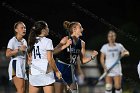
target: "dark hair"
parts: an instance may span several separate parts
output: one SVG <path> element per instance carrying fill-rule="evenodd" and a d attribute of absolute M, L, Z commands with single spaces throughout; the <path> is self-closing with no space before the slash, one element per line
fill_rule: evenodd
<path fill-rule="evenodd" d="M 115 31 L 116 30 L 110 29 L 108 32 L 107 37 L 110 32 L 115 33 L 115 37 L 117 35 Z"/>
<path fill-rule="evenodd" d="M 47 25 L 48 24 L 44 21 L 37 21 L 37 23 L 36 21 L 30 31 L 30 33 L 28 39 L 28 45 L 29 49 L 28 47 L 28 53 L 31 53 L 34 47 L 34 44 L 37 42 L 36 37 L 41 34 L 42 29 L 45 29 Z"/>
<path fill-rule="evenodd" d="M 14 31 L 16 29 L 19 24 L 25 24 L 21 21 L 19 21 L 15 23 L 14 26 Z M 16 35 L 16 30 L 15 33 Z"/>
<path fill-rule="evenodd" d="M 63 24 L 64 28 L 71 32 L 72 32 L 72 28 L 79 24 L 79 22 L 74 22 L 64 21 Z"/>

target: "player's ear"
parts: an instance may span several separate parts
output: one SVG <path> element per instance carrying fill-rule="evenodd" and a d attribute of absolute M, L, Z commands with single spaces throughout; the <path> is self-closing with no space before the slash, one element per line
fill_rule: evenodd
<path fill-rule="evenodd" d="M 46 31 L 47 30 L 43 29 L 41 31 L 41 35 L 43 32 L 43 35 Z"/>
<path fill-rule="evenodd" d="M 74 26 L 72 31 L 75 32 L 76 32 L 77 28 L 75 27 Z"/>
<path fill-rule="evenodd" d="M 16 27 L 15 31 L 17 34 L 18 31 Z"/>

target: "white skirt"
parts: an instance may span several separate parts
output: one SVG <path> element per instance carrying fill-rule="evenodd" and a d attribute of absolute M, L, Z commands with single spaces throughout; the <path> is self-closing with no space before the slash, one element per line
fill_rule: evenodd
<path fill-rule="evenodd" d="M 55 82 L 55 80 L 53 71 L 52 71 L 48 73 L 47 69 L 48 71 L 48 63 L 47 59 L 40 59 L 38 60 L 32 60 L 30 67 L 29 82 L 32 86 L 44 86 L 49 85 Z"/>
<path fill-rule="evenodd" d="M 50 72 L 47 74 L 33 75 L 29 74 L 29 81 L 30 85 L 35 86 L 44 86 L 52 84 L 55 82 L 54 73 L 52 72 Z"/>
<path fill-rule="evenodd" d="M 113 67 L 111 71 L 110 69 L 110 72 L 106 75 L 111 77 L 118 76 L 122 76 L 122 70 L 120 62 L 119 65 L 118 63 L 115 67 L 114 65 L 114 69 Z M 107 66 L 107 70 L 108 69 L 111 67 Z"/>
<path fill-rule="evenodd" d="M 14 59 L 10 59 L 12 60 L 10 61 L 8 70 L 9 74 L 9 80 L 12 80 L 13 77 L 16 76 L 19 78 L 23 78 L 23 79 L 27 80 L 26 70 L 25 67 L 26 66 L 25 63 L 26 65 L 25 59 L 21 58 L 12 58 Z"/>

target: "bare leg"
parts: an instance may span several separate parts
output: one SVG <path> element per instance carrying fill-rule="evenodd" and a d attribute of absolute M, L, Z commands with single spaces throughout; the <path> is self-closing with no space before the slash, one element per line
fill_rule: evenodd
<path fill-rule="evenodd" d="M 54 93 L 54 84 L 50 84 L 52 85 L 48 85 L 44 87 L 43 86 L 44 93 Z"/>
<path fill-rule="evenodd" d="M 122 93 L 121 84 L 122 77 L 120 76 L 115 76 L 114 78 L 115 90 L 116 93 Z"/>
<path fill-rule="evenodd" d="M 38 93 L 39 91 L 39 87 L 36 87 L 29 84 L 29 93 Z"/>
<path fill-rule="evenodd" d="M 65 88 L 64 84 L 63 84 L 59 82 L 55 82 L 54 85 L 55 89 L 55 93 L 63 93 L 64 88 Z"/>
<path fill-rule="evenodd" d="M 112 86 L 113 82 L 112 77 L 108 76 L 106 76 L 105 81 L 106 82 L 105 89 L 106 89 L 105 93 L 112 93 Z"/>
<path fill-rule="evenodd" d="M 25 89 L 24 90 L 25 86 L 25 80 L 23 78 L 19 78 L 16 76 L 14 77 L 13 78 L 13 82 L 16 88 L 17 92 L 18 93 L 24 93 Z"/>

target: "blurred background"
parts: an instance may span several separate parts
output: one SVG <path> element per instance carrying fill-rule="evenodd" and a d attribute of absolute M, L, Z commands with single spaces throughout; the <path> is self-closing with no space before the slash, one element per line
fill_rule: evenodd
<path fill-rule="evenodd" d="M 81 37 L 86 43 L 86 50 L 87 50 L 86 54 L 88 57 L 91 53 L 91 50 L 95 50 L 100 51 L 101 46 L 106 43 L 106 35 L 109 29 L 114 26 L 123 31 L 117 31 L 117 41 L 123 44 L 126 49 L 130 51 L 130 56 L 122 59 L 123 76 L 122 83 L 123 89 L 123 93 L 140 93 L 140 81 L 138 77 L 137 68 L 140 58 L 140 30 L 140 1 L 136 0 L 36 0 L 32 1 L 32 0 L 28 1 L 24 0 L 1 0 L 0 3 L 0 60 L 0 93 L 15 93 L 15 89 L 13 85 L 8 78 L 8 68 L 9 60 L 5 56 L 5 52 L 9 39 L 13 37 L 14 33 L 13 26 L 15 22 L 19 21 L 23 21 L 26 25 L 27 29 L 27 33 L 25 37 L 26 41 L 29 34 L 32 25 L 34 20 L 43 20 L 47 22 L 49 26 L 50 32 L 49 39 L 50 37 L 53 41 L 55 47 L 58 44 L 61 38 L 67 34 L 63 28 L 63 21 L 67 20 L 68 21 L 79 21 L 82 25 L 84 29 L 83 37 Z M 104 80 L 99 82 L 97 86 L 93 86 L 93 82 L 104 72 L 99 61 L 99 55 L 94 62 L 86 64 L 81 66 L 83 72 L 85 76 L 84 81 L 79 82 L 80 93 L 104 93 Z M 18 10 L 18 11 L 13 10 L 12 8 L 6 5 L 6 3 Z M 20 11 L 21 13 L 17 12 Z"/>

